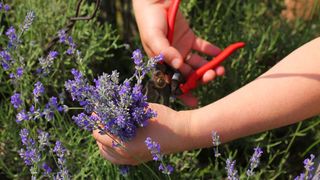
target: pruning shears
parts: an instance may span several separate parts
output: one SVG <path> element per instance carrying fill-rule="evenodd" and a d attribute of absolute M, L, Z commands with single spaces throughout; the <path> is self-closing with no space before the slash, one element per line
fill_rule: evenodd
<path fill-rule="evenodd" d="M 245 46 L 245 42 L 237 42 L 230 45 L 215 57 L 211 59 L 208 63 L 197 69 L 192 73 L 185 79 L 182 77 L 181 73 L 176 70 L 174 70 L 165 63 L 159 63 L 157 66 L 158 69 L 154 72 L 152 79 L 153 83 L 153 88 L 158 89 L 158 95 L 163 96 L 164 100 L 163 103 L 167 105 L 169 104 L 169 96 L 179 96 L 187 93 L 191 90 L 197 87 L 197 83 L 199 79 L 201 79 L 205 72 L 211 69 L 215 69 L 217 67 L 232 54 L 236 50 Z M 170 44 L 172 44 L 174 35 L 175 22 L 180 2 L 180 0 L 172 0 L 169 8 L 167 13 L 168 31 L 167 37 Z M 148 98 L 153 98 L 149 96 L 148 92 Z"/>

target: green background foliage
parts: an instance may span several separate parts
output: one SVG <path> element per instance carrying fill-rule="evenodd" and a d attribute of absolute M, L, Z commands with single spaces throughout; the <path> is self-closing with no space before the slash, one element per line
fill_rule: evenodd
<path fill-rule="evenodd" d="M 234 42 L 241 41 L 246 42 L 246 47 L 231 57 L 224 64 L 227 70 L 226 75 L 207 85 L 199 87 L 194 93 L 198 96 L 200 101 L 199 106 L 204 106 L 225 96 L 253 80 L 295 49 L 320 35 L 320 15 L 315 16 L 312 20 L 306 21 L 299 19 L 289 23 L 281 17 L 281 11 L 285 8 L 282 0 L 269 1 L 265 0 L 260 1 L 245 0 L 241 1 L 231 0 L 226 1 L 220 0 L 211 1 L 199 0 L 191 0 L 182 2 L 181 10 L 186 16 L 196 34 L 222 48 Z M 171 179 L 221 179 L 226 176 L 224 167 L 226 158 L 231 157 L 237 160 L 237 169 L 244 179 L 249 159 L 253 152 L 253 147 L 260 146 L 264 151 L 258 173 L 253 179 L 292 179 L 303 170 L 302 160 L 311 153 L 319 155 L 320 144 L 319 117 L 315 117 L 303 122 L 244 138 L 222 145 L 220 149 L 222 155 L 219 159 L 214 158 L 212 149 L 196 150 L 168 156 L 166 160 L 176 167 Z M 92 79 L 104 72 L 109 72 L 115 69 L 119 70 L 123 78 L 129 76 L 133 70 L 129 52 L 137 48 L 141 48 L 138 33 L 131 10 L 131 4 L 122 0 L 103 1 L 97 18 L 90 21 L 78 21 L 71 32 L 82 56 L 81 60 L 60 55 L 54 65 L 55 69 L 50 78 L 42 79 L 46 89 L 50 89 L 46 98 L 64 91 L 64 83 L 70 76 L 69 70 L 74 66 L 79 69 Z M 35 11 L 37 17 L 31 28 L 23 37 L 23 44 L 20 51 L 30 72 L 25 75 L 20 88 L 26 96 L 32 92 L 33 84 L 40 79 L 33 74 L 39 57 L 45 56 L 44 49 L 60 29 L 64 28 L 70 17 L 75 15 L 76 0 L 65 1 L 61 0 L 46 1 L 42 0 L 17 0 L 9 2 L 13 9 L 6 15 L 1 14 L 0 43 L 3 47 L 6 41 L 4 31 L 11 25 L 18 27 L 23 21 L 26 14 L 29 10 Z M 118 167 L 107 162 L 99 155 L 99 151 L 91 134 L 79 129 L 70 118 L 77 111 L 71 111 L 67 114 L 55 114 L 54 120 L 30 125 L 35 134 L 37 127 L 48 129 L 53 139 L 60 139 L 68 150 L 68 166 L 73 179 L 166 179 L 157 170 L 157 166 L 153 162 L 131 168 L 129 175 L 124 177 L 119 174 Z M 17 153 L 21 146 L 19 132 L 21 126 L 16 124 L 15 119 L 16 112 L 10 103 L 10 97 L 15 89 L 8 79 L 8 74 L 0 68 L 0 177 L 11 179 L 26 179 L 30 177 L 29 171 Z M 85 3 L 81 10 L 81 14 L 91 14 L 95 6 L 91 1 Z M 179 103 L 173 103 L 172 107 L 177 110 L 187 109 Z M 64 47 L 57 45 L 52 49 L 63 51 Z M 67 105 L 78 106 L 68 101 Z"/>

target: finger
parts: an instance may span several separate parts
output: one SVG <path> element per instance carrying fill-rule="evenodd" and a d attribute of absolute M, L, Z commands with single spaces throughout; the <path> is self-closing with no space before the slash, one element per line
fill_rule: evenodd
<path fill-rule="evenodd" d="M 216 72 L 214 70 L 210 69 L 211 70 L 206 71 L 202 77 L 201 80 L 202 83 L 205 84 L 213 80 L 216 76 Z"/>
<path fill-rule="evenodd" d="M 197 69 L 199 68 L 208 62 L 208 61 L 204 59 L 200 56 L 197 54 L 191 54 L 189 58 L 188 56 L 185 61 L 185 63 L 189 64 L 193 69 Z"/>
<path fill-rule="evenodd" d="M 225 68 L 222 66 L 218 66 L 215 70 L 215 71 L 217 75 L 217 76 L 221 76 L 225 74 Z"/>
<path fill-rule="evenodd" d="M 219 54 L 221 51 L 222 50 L 209 42 L 198 37 L 196 37 L 193 43 L 192 48 L 193 49 L 200 52 L 211 56 L 215 56 Z"/>
<path fill-rule="evenodd" d="M 206 71 L 204 75 L 202 76 L 201 81 L 204 85 L 205 84 L 215 79 L 217 77 L 215 76 L 220 76 L 224 75 L 225 71 L 224 67 L 222 66 L 218 66 L 215 70 L 209 69 L 211 70 Z"/>
<path fill-rule="evenodd" d="M 158 55 L 161 53 L 164 57 L 165 62 L 171 66 L 176 69 L 178 69 L 182 66 L 183 62 L 183 59 L 181 55 L 178 51 L 178 50 L 171 46 L 170 45 L 166 36 L 163 32 L 158 30 L 154 30 L 152 34 L 151 32 L 146 39 L 146 45 L 152 52 L 153 56 Z M 156 40 L 155 38 L 156 36 Z"/>
<path fill-rule="evenodd" d="M 103 144 L 102 144 L 98 142 L 97 142 L 99 149 L 101 155 L 107 160 L 114 164 L 120 164 L 122 165 L 127 164 L 131 164 L 129 160 L 125 159 L 118 155 L 114 152 L 113 152 L 109 149 L 108 148 L 104 148 Z"/>
<path fill-rule="evenodd" d="M 198 104 L 198 99 L 189 92 L 188 93 L 181 95 L 178 97 L 184 104 L 190 107 L 196 107 Z"/>
<path fill-rule="evenodd" d="M 191 74 L 193 72 L 193 68 L 188 64 L 184 63 L 179 69 L 179 70 L 184 77 L 188 77 L 190 73 Z"/>
<path fill-rule="evenodd" d="M 105 146 L 107 146 L 112 147 L 112 143 L 113 139 L 108 135 L 101 135 L 99 132 L 99 130 L 94 130 L 93 132 L 93 136 L 96 140 L 97 141 Z"/>

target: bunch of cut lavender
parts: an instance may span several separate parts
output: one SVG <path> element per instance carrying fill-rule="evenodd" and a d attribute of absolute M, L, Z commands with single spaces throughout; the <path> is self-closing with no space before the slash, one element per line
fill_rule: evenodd
<path fill-rule="evenodd" d="M 116 70 L 109 74 L 105 73 L 94 80 L 95 85 L 90 85 L 87 79 L 81 73 L 73 68 L 72 72 L 74 79 L 66 82 L 65 85 L 66 89 L 70 92 L 73 100 L 77 100 L 84 109 L 84 111 L 76 116 L 73 116 L 73 119 L 79 127 L 91 131 L 94 129 L 99 129 L 101 134 L 111 134 L 117 137 L 122 141 L 128 141 L 135 136 L 137 127 L 144 127 L 149 119 L 156 116 L 156 113 L 149 108 L 148 105 L 146 96 L 142 92 L 142 81 L 145 75 L 154 68 L 156 64 L 163 59 L 162 55 L 152 58 L 146 63 L 143 62 L 143 56 L 140 50 L 134 50 L 132 58 L 135 64 L 135 74 L 130 78 L 124 80 L 121 84 L 119 81 L 119 74 Z"/>

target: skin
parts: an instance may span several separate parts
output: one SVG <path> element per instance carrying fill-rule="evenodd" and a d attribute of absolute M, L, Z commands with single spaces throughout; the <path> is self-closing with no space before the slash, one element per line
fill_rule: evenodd
<path fill-rule="evenodd" d="M 101 135 L 96 131 L 92 132 L 96 139 L 102 156 L 113 163 L 118 164 L 129 164 L 134 165 L 143 162 L 151 160 L 151 155 L 144 143 L 146 137 L 150 137 L 155 141 L 160 143 L 162 153 L 166 154 L 180 152 L 186 150 L 208 147 L 212 145 L 211 132 L 213 130 L 217 131 L 220 135 L 222 142 L 226 142 L 246 136 L 295 123 L 316 115 L 320 113 L 320 45 L 320 37 L 301 47 L 290 54 L 268 71 L 250 83 L 229 95 L 213 103 L 198 109 L 186 111 L 176 111 L 162 105 L 156 104 L 150 104 L 151 108 L 157 111 L 158 116 L 150 121 L 149 125 L 138 130 L 137 135 L 132 141 L 122 144 L 126 148 L 116 147 L 112 147 L 112 138 L 106 135 Z"/>

